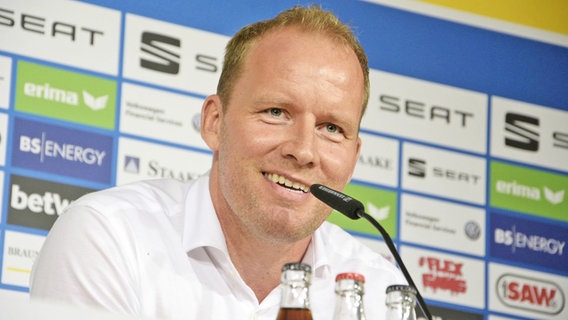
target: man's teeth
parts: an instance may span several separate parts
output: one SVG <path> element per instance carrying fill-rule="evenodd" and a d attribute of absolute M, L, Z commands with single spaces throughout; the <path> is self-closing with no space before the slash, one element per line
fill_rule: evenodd
<path fill-rule="evenodd" d="M 264 175 L 270 180 L 274 182 L 296 190 L 299 190 L 303 192 L 307 192 L 308 188 L 308 187 L 304 186 L 304 185 L 297 182 L 293 182 L 287 179 L 286 178 L 273 173 L 265 173 Z"/>

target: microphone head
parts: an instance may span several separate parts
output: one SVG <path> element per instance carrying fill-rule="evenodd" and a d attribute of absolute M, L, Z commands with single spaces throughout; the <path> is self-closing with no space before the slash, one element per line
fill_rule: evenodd
<path fill-rule="evenodd" d="M 310 188 L 311 193 L 317 198 L 329 206 L 348 217 L 351 219 L 356 220 L 360 218 L 360 213 L 364 213 L 364 205 L 359 201 L 351 197 L 340 192 L 327 187 L 320 184 L 313 184 Z"/>

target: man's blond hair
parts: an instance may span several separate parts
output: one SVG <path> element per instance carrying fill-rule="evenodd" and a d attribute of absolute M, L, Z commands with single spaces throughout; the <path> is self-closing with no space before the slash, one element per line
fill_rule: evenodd
<path fill-rule="evenodd" d="M 234 83 L 242 71 L 242 67 L 245 59 L 250 49 L 257 39 L 268 32 L 274 30 L 280 29 L 287 26 L 297 26 L 307 31 L 323 33 L 330 36 L 353 50 L 357 57 L 361 67 L 364 79 L 364 94 L 362 104 L 362 115 L 364 112 L 368 102 L 370 89 L 368 61 L 365 52 L 352 31 L 351 27 L 341 22 L 332 12 L 324 10 L 315 4 L 308 7 L 296 6 L 282 12 L 272 19 L 261 21 L 245 26 L 234 35 L 228 43 L 226 47 L 223 67 L 217 89 L 217 93 L 220 97 L 224 107 L 229 103 Z"/>

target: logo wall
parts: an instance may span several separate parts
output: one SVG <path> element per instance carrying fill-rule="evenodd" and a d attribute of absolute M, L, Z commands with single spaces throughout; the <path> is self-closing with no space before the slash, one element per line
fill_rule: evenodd
<path fill-rule="evenodd" d="M 344 192 L 364 202 L 366 211 L 383 225 L 400 249 L 401 255 L 435 315 L 450 319 L 510 319 L 518 317 L 540 319 L 568 319 L 566 308 L 568 209 L 568 113 L 565 106 L 538 96 L 543 88 L 561 83 L 519 88 L 541 104 L 529 103 L 514 93 L 501 94 L 500 88 L 490 88 L 491 79 L 483 83 L 482 92 L 462 88 L 450 81 L 433 82 L 440 77 L 423 74 L 425 80 L 375 69 L 370 70 L 371 90 L 369 104 L 361 125 L 362 147 L 352 179 Z M 121 6 L 124 12 L 78 1 L 51 1 L 29 0 L 0 3 L 0 175 L 0 208 L 0 244 L 2 248 L 0 290 L 28 291 L 29 271 L 47 232 L 67 205 L 85 193 L 145 179 L 170 178 L 186 182 L 208 171 L 213 157 L 200 136 L 200 112 L 204 97 L 214 92 L 222 69 L 224 49 L 233 26 L 222 18 L 212 22 L 211 29 L 221 30 L 220 34 L 190 27 L 203 12 L 186 11 L 180 24 L 154 18 L 152 12 L 128 6 L 144 6 L 147 1 Z M 335 211 L 328 219 L 346 229 L 367 246 L 394 261 L 377 231 L 369 223 L 349 220 Z M 448 23 L 453 36 L 467 30 L 484 37 L 493 33 Z M 532 50 L 537 41 L 524 42 L 516 37 L 517 48 Z M 410 24 L 417 20 L 416 14 L 394 10 Z M 389 66 L 389 70 L 406 70 L 408 61 L 401 57 L 399 66 Z M 247 19 L 250 7 L 234 14 Z M 361 15 L 359 21 L 375 21 L 375 16 Z M 460 75 L 461 85 L 475 83 Z M 375 55 L 368 61 L 377 64 Z"/>

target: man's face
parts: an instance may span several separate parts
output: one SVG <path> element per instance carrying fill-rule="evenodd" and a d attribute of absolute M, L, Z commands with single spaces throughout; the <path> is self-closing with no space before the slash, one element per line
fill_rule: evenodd
<path fill-rule="evenodd" d="M 311 184 L 318 183 L 342 190 L 350 178 L 357 160 L 360 146 L 358 131 L 363 95 L 363 75 L 355 54 L 323 35 L 302 32 L 294 27 L 265 34 L 253 47 L 243 65 L 243 71 L 234 85 L 230 100 L 220 118 L 218 128 L 218 139 L 208 145 L 215 151 L 217 157 L 212 170 L 218 170 L 220 195 L 212 197 L 221 201 L 215 208 L 222 213 L 234 215 L 233 221 L 252 234 L 273 241 L 295 241 L 309 236 L 326 218 L 331 210 L 308 192 Z"/>

